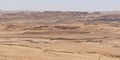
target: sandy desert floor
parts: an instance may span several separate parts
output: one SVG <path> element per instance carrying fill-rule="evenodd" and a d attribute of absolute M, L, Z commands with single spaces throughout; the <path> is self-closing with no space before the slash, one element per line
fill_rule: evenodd
<path fill-rule="evenodd" d="M 64 41 L 60 41 L 52 40 L 52 41 L 48 39 L 32 38 L 6 38 L 8 39 L 4 38 L 1 38 L 0 41 L 0 60 L 67 60 L 65 59 L 72 60 L 120 60 L 120 50 L 119 46 L 115 46 L 111 44 L 101 43 L 89 43 L 91 42 L 85 43 L 87 42 L 83 43 L 67 42 L 63 40 Z"/>

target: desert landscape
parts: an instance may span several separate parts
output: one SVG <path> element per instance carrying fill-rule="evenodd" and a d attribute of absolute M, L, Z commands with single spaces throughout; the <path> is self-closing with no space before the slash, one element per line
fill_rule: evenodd
<path fill-rule="evenodd" d="M 71 11 L 66 11 L 68 12 L 60 11 L 46 11 L 42 12 L 38 11 L 0 11 L 0 60 L 120 60 L 120 12 L 118 11 L 102 12 L 95 11 L 97 12 L 89 12 Z"/>

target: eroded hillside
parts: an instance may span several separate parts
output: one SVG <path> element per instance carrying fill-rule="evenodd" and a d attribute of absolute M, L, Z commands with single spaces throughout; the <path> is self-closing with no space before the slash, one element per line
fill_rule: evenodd
<path fill-rule="evenodd" d="M 100 12 L 91 12 L 93 13 L 85 12 L 72 12 L 52 11 L 39 12 L 35 11 L 23 11 L 19 12 L 15 11 L 0 11 L 0 60 L 46 60 L 92 60 L 119 60 L 120 58 L 120 14 L 118 13 L 112 13 L 112 14 Z M 26 53 L 26 54 L 23 53 L 27 52 Z M 47 59 L 46 57 L 47 55 Z"/>

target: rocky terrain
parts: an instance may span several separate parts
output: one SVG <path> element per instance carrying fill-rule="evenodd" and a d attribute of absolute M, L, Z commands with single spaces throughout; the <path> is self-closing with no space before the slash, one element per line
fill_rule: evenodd
<path fill-rule="evenodd" d="M 110 13 L 104 12 L 77 12 L 71 11 L 67 12 L 57 11 L 46 11 L 42 12 L 34 11 L 0 11 L 0 60 L 120 60 L 120 15 L 119 11 L 118 13 L 108 12 Z"/>

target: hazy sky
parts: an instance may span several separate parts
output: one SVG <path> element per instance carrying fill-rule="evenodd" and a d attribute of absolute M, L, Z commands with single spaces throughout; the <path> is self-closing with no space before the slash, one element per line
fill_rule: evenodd
<path fill-rule="evenodd" d="M 55 10 L 66 11 L 111 11 L 115 10 L 116 11 L 120 11 L 120 0 L 0 0 L 0 10 L 38 10 L 42 11 L 46 10 L 50 10 L 55 11 L 53 10 L 57 11 Z"/>

